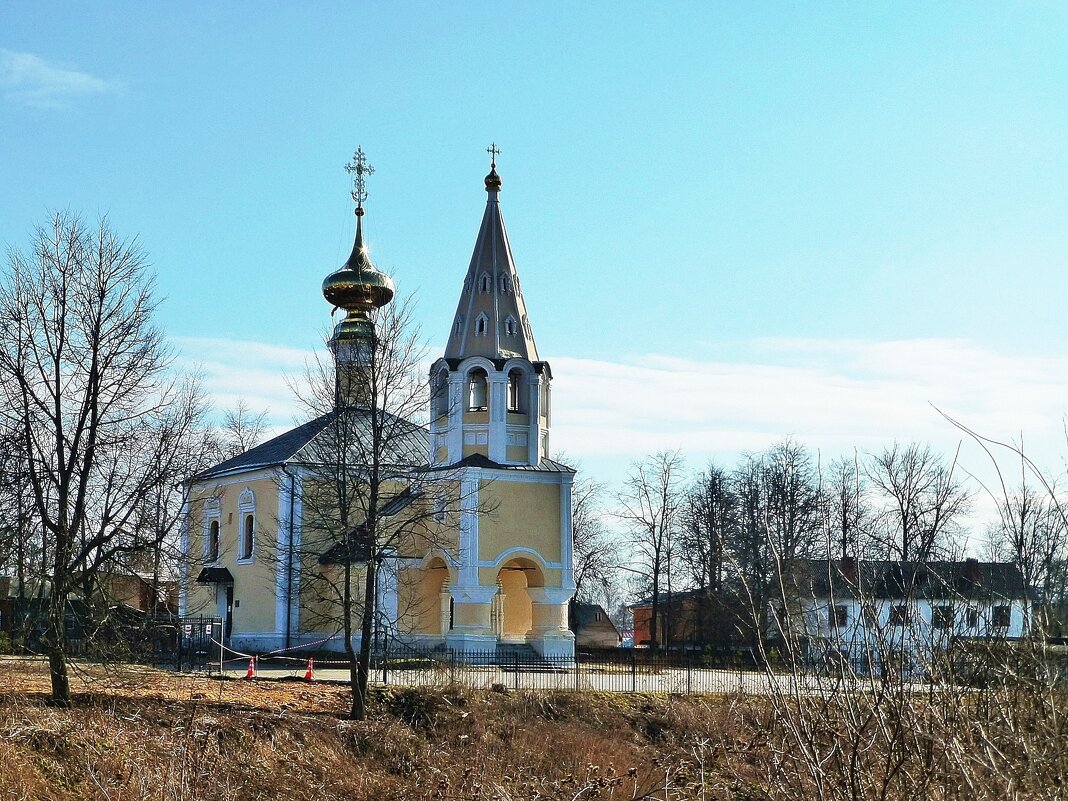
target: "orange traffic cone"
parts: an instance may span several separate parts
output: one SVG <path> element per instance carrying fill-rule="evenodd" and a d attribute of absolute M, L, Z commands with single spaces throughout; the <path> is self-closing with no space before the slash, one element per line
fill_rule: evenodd
<path fill-rule="evenodd" d="M 251 658 L 248 667 L 245 678 L 248 679 L 256 679 L 255 657 Z"/>
<path fill-rule="evenodd" d="M 304 678 L 307 681 L 314 681 L 313 664 L 313 658 L 309 658 L 307 667 L 306 672 Z"/>

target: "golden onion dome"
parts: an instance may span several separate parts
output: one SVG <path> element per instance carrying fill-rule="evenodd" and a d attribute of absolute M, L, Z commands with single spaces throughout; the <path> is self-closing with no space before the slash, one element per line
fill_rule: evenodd
<path fill-rule="evenodd" d="M 323 295 L 328 302 L 349 312 L 366 312 L 385 305 L 391 301 L 395 293 L 392 279 L 374 266 L 369 257 L 363 241 L 362 222 L 362 207 L 357 212 L 357 228 L 353 249 L 348 259 L 344 265 L 325 279 L 322 286 Z"/>

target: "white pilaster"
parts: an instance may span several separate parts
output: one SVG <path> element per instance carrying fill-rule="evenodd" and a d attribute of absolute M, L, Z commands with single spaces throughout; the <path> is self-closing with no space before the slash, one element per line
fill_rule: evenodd
<path fill-rule="evenodd" d="M 463 458 L 463 415 L 466 407 L 464 374 L 456 372 L 450 372 L 448 381 L 449 389 L 449 405 L 447 439 L 447 464 L 453 464 Z"/>
<path fill-rule="evenodd" d="M 189 501 L 187 496 L 182 505 L 180 515 L 180 552 L 183 556 L 179 565 L 179 615 L 188 615 L 188 599 L 190 575 L 189 567 L 192 556 L 190 552 L 190 538 Z"/>
<path fill-rule="evenodd" d="M 499 371 L 492 371 L 489 376 L 490 415 L 488 445 L 488 455 L 491 460 L 502 463 L 506 461 L 507 435 L 506 417 L 507 395 L 507 376 Z"/>

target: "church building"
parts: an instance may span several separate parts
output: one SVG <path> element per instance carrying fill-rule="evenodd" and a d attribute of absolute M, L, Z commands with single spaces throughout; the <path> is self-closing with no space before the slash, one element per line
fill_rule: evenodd
<path fill-rule="evenodd" d="M 301 647 L 340 651 L 344 644 L 335 600 L 313 589 L 339 576 L 339 564 L 358 577 L 374 559 L 375 638 L 417 649 L 447 648 L 467 655 L 526 645 L 545 656 L 570 656 L 575 652 L 566 609 L 575 589 L 572 568 L 571 487 L 575 471 L 549 458 L 552 369 L 539 356 L 500 206 L 501 182 L 493 146 L 490 173 L 485 177 L 486 205 L 443 355 L 431 365 L 426 394 L 425 425 L 390 417 L 390 430 L 401 433 L 389 461 L 406 467 L 391 477 L 381 503 L 370 507 L 373 520 L 324 512 L 311 499 L 335 466 L 324 460 L 324 443 L 337 441 L 342 420 L 357 421 L 355 442 L 336 453 L 362 453 L 360 436 L 370 436 L 385 413 L 361 379 L 375 334 L 375 312 L 393 301 L 393 281 L 373 266 L 363 242 L 364 179 L 371 171 L 359 150 L 353 165 L 357 223 L 352 255 L 322 285 L 327 301 L 347 312 L 330 341 L 338 378 L 333 408 L 306 423 L 207 470 L 191 479 L 184 517 L 180 613 L 219 617 L 230 648 L 257 653 Z M 360 531 L 387 531 L 392 524 L 399 533 L 380 549 L 360 545 Z M 324 534 L 345 518 L 341 540 Z"/>

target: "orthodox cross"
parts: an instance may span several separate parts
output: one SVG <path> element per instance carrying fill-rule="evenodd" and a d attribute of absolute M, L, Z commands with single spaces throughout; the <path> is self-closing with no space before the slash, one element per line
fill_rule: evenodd
<path fill-rule="evenodd" d="M 351 194 L 352 198 L 356 203 L 358 208 L 361 209 L 368 196 L 365 177 L 374 173 L 374 167 L 367 163 L 364 151 L 359 147 L 351 160 L 344 168 L 346 172 L 353 176 L 353 190 Z"/>
<path fill-rule="evenodd" d="M 495 168 L 495 160 L 497 155 L 500 155 L 501 151 L 496 145 L 494 141 L 490 147 L 486 148 L 486 152 L 491 154 L 491 168 Z"/>

